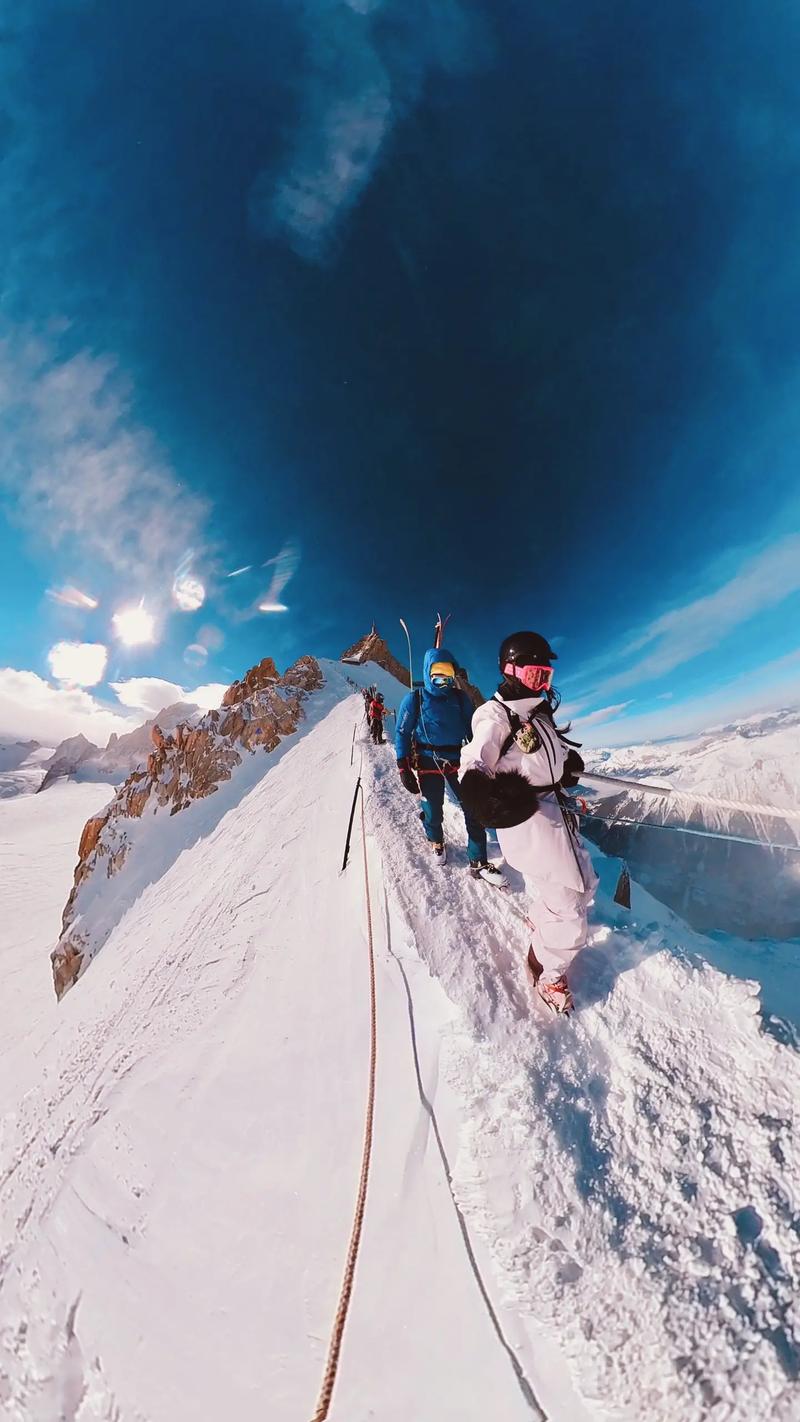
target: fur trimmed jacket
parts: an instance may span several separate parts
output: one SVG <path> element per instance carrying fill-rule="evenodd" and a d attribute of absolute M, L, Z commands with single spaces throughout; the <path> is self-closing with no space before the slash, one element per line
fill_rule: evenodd
<path fill-rule="evenodd" d="M 577 753 L 565 744 L 555 725 L 548 701 L 534 695 L 505 703 L 497 695 L 477 709 L 472 720 L 472 738 L 461 753 L 460 783 L 463 803 L 480 822 L 497 830 L 501 850 L 508 863 L 531 879 L 553 882 L 580 891 L 587 891 L 597 883 L 591 861 L 569 816 L 564 814 L 554 790 L 561 784 L 574 785 L 584 765 Z M 518 735 L 511 740 L 513 728 L 505 706 L 523 723 Z"/>

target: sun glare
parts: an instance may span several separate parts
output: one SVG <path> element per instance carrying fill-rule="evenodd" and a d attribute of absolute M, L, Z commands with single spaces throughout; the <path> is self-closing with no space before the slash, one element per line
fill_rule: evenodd
<path fill-rule="evenodd" d="M 155 624 L 153 616 L 140 604 L 139 606 L 123 609 L 116 613 L 113 618 L 113 625 L 116 637 L 126 646 L 134 646 L 155 642 Z"/>

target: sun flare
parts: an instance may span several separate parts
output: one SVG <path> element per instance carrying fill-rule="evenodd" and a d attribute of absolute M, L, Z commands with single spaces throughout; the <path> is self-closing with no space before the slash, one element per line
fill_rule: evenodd
<path fill-rule="evenodd" d="M 133 646 L 151 643 L 155 641 L 155 619 L 141 604 L 137 606 L 123 609 L 116 613 L 113 618 L 113 626 L 116 637 L 126 646 Z"/>

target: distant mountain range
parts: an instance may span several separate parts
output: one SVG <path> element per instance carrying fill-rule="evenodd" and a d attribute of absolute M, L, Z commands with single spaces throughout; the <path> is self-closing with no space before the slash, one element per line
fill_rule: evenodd
<path fill-rule="evenodd" d="M 768 804 L 781 809 L 800 809 L 800 708 L 792 707 L 748 717 L 687 737 L 612 749 L 591 749 L 584 753 L 587 768 L 611 775 L 663 784 L 685 792 L 749 803 Z"/>
<path fill-rule="evenodd" d="M 45 775 L 37 791 L 44 791 L 57 780 L 67 776 L 85 780 L 102 780 L 116 785 L 146 759 L 153 747 L 152 729 L 156 724 L 165 734 L 173 731 L 179 723 L 191 722 L 199 713 L 199 708 L 194 704 L 178 702 L 164 709 L 155 716 L 130 732 L 119 736 L 113 732 L 104 750 L 97 746 L 81 734 L 64 740 L 44 764 Z"/>
<path fill-rule="evenodd" d="M 785 708 L 775 712 L 753 716 L 686 738 L 614 749 L 596 749 L 586 754 L 587 771 L 627 780 L 627 787 L 587 780 L 589 817 L 583 820 L 584 832 L 607 853 L 626 861 L 634 878 L 701 932 L 720 929 L 744 938 L 792 939 L 800 936 L 800 898 L 797 891 L 800 855 L 800 708 Z M 663 787 L 662 796 L 646 787 Z"/>
<path fill-rule="evenodd" d="M 35 741 L 0 741 L 0 799 L 44 791 L 60 779 L 70 778 L 86 781 L 100 781 L 115 785 L 121 783 L 131 771 L 144 762 L 153 748 L 152 729 L 156 723 L 165 734 L 172 732 L 179 723 L 190 723 L 200 715 L 200 709 L 193 703 L 177 702 L 123 735 L 112 734 L 105 748 L 96 745 L 81 734 L 67 738 L 56 747 L 44 747 Z"/>

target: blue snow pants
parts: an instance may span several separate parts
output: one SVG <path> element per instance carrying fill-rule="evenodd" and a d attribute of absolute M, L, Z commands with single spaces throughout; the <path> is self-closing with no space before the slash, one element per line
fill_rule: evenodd
<path fill-rule="evenodd" d="M 443 811 L 445 784 L 449 787 L 452 796 L 461 804 L 460 789 L 457 766 L 445 774 L 423 763 L 420 767 L 420 781 L 422 797 L 422 819 L 426 836 L 429 841 L 439 843 L 443 842 Z M 464 815 L 468 840 L 468 855 L 470 862 L 485 862 L 487 858 L 487 841 L 485 829 L 464 811 Z"/>

